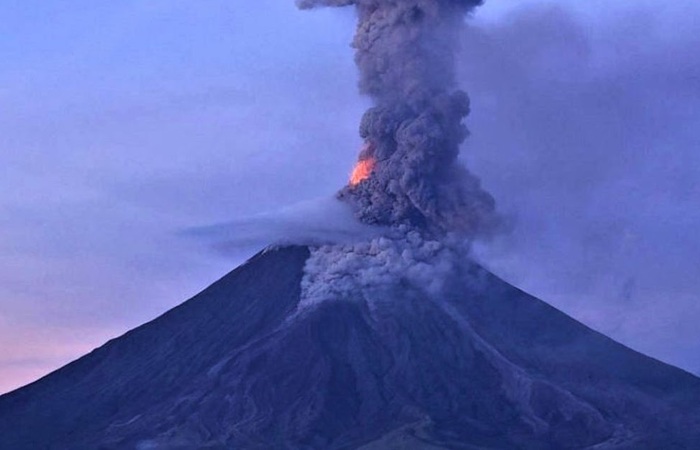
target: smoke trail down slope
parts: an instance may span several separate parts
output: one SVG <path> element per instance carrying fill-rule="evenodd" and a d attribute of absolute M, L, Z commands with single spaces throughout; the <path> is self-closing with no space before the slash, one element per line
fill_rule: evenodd
<path fill-rule="evenodd" d="M 445 294 L 443 287 L 454 278 L 459 276 L 458 270 L 466 252 L 466 243 L 452 235 L 443 236 L 440 240 L 425 239 L 419 232 L 401 229 L 393 233 L 362 242 L 329 244 L 311 248 L 310 256 L 305 265 L 300 307 L 314 306 L 324 301 L 340 298 L 347 299 L 355 297 L 359 294 L 366 298 L 374 297 L 377 289 L 394 289 L 400 291 L 402 287 L 409 286 L 435 298 L 439 298 Z"/>
<path fill-rule="evenodd" d="M 406 224 L 434 232 L 457 231 L 472 237 L 492 230 L 497 223 L 494 199 L 481 188 L 480 181 L 458 162 L 459 147 L 469 133 L 462 122 L 469 112 L 469 97 L 456 88 L 454 61 L 460 30 L 467 14 L 481 4 L 481 0 L 300 0 L 296 2 L 302 10 L 320 6 L 356 6 L 359 22 L 353 44 L 356 51 L 355 59 L 360 71 L 360 91 L 374 99 L 374 106 L 365 113 L 360 126 L 360 135 L 365 141 L 359 161 L 373 160 L 372 173 L 368 177 L 341 190 L 340 197 L 349 201 L 355 206 L 360 219 L 366 223 L 388 225 Z"/>

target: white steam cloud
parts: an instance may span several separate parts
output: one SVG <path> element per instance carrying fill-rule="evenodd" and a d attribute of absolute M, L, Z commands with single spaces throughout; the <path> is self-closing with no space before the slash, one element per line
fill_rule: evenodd
<path fill-rule="evenodd" d="M 222 224 L 189 229 L 185 234 L 204 240 L 223 252 L 237 252 L 250 249 L 257 249 L 272 245 L 307 245 L 346 244 L 367 240 L 384 232 L 385 228 L 362 224 L 355 218 L 350 206 L 332 197 L 324 197 L 289 206 L 278 210 L 245 217 Z"/>

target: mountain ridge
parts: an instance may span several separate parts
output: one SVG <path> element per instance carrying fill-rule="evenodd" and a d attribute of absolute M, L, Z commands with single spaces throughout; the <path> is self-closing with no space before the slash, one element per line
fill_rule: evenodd
<path fill-rule="evenodd" d="M 700 448 L 700 399 L 700 378 L 629 349 L 578 322 L 545 303 L 508 284 L 474 263 L 466 264 L 460 276 L 450 281 L 449 295 L 437 301 L 406 285 L 399 290 L 378 285 L 375 293 L 331 300 L 300 310 L 302 280 L 310 249 L 303 246 L 286 246 L 263 251 L 191 299 L 66 366 L 25 387 L 0 397 L 0 448 L 26 449 L 151 448 L 444 448 L 542 449 L 573 448 L 609 449 Z"/>

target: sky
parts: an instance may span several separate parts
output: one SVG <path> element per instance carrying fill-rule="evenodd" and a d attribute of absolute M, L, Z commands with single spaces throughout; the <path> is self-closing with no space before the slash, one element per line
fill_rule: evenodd
<path fill-rule="evenodd" d="M 181 303 L 239 264 L 265 242 L 221 248 L 187 231 L 239 220 L 330 195 L 345 184 L 361 143 L 357 133 L 359 118 L 370 101 L 358 95 L 350 42 L 355 27 L 352 10 L 297 11 L 292 1 L 260 0 L 254 2 L 161 0 L 112 2 L 40 0 L 0 1 L 4 19 L 0 23 L 0 259 L 0 393 L 26 384 Z M 695 373 L 700 373 L 700 200 L 700 20 L 700 7 L 690 0 L 672 2 L 584 0 L 490 0 L 467 23 L 459 56 L 459 83 L 472 97 L 471 137 L 463 147 L 463 160 L 494 195 L 511 231 L 477 247 L 476 257 L 498 275 L 628 346 Z"/>

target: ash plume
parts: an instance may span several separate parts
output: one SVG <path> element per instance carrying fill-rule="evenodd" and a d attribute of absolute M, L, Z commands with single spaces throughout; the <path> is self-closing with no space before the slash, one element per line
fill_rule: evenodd
<path fill-rule="evenodd" d="M 458 232 L 471 237 L 491 232 L 498 223 L 493 197 L 481 188 L 480 180 L 458 162 L 460 146 L 469 133 L 463 122 L 470 109 L 468 95 L 456 88 L 454 60 L 464 19 L 483 0 L 298 0 L 297 5 L 303 9 L 325 6 L 356 6 L 359 22 L 353 43 L 356 63 L 360 70 L 360 91 L 374 99 L 374 106 L 365 113 L 360 126 L 360 135 L 366 141 L 359 158 L 360 162 L 371 161 L 371 172 L 361 180 L 354 180 L 338 194 L 354 205 L 361 221 L 372 224 L 391 225 L 407 225 L 433 233 Z"/>

